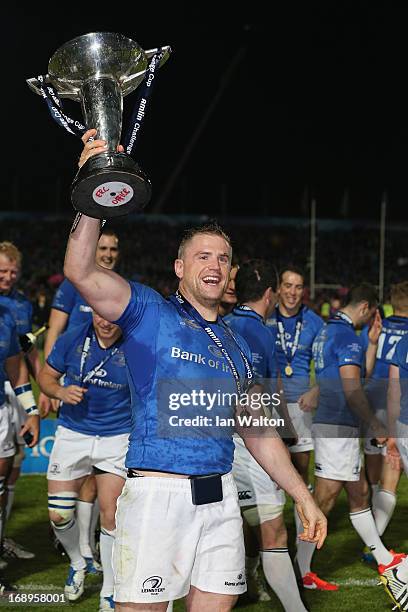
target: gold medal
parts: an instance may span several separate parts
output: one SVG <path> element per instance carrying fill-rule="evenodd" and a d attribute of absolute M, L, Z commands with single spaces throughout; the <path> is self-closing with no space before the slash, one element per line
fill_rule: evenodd
<path fill-rule="evenodd" d="M 291 365 L 288 364 L 285 368 L 285 372 L 286 376 L 290 377 L 291 376 L 293 375 L 293 370 L 291 366 Z"/>

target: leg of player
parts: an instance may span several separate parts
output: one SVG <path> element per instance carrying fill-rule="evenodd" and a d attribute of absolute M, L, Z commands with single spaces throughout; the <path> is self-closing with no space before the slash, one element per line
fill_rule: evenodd
<path fill-rule="evenodd" d="M 14 498 L 15 487 L 21 471 L 21 464 L 24 458 L 24 451 L 25 443 L 24 438 L 19 435 L 20 430 L 27 418 L 25 411 L 17 400 L 13 389 L 9 381 L 6 381 L 5 386 L 6 397 L 14 432 L 14 439 L 16 447 L 16 453 L 14 456 L 12 470 L 6 481 L 7 502 L 6 511 L 6 519 L 9 519 L 12 509 Z M 16 542 L 12 538 L 5 537 L 3 543 L 3 553 L 6 558 L 14 558 L 27 559 L 34 558 L 34 554 L 24 548 L 21 544 Z"/>
<path fill-rule="evenodd" d="M 297 550 L 296 561 L 298 565 L 300 574 L 305 588 L 310 589 L 328 590 L 331 591 L 338 590 L 338 586 L 319 578 L 316 574 L 311 571 L 311 564 L 316 545 L 311 543 L 299 540 Z M 342 482 L 316 476 L 315 483 L 314 497 L 317 504 L 326 516 L 328 516 L 335 503 L 340 492 L 343 486 Z"/>
<path fill-rule="evenodd" d="M 309 482 L 309 466 L 311 453 L 309 449 L 309 451 L 294 452 L 291 451 L 291 458 L 294 465 L 304 481 L 308 486 Z"/>
<path fill-rule="evenodd" d="M 270 601 L 271 597 L 267 591 L 263 578 L 259 575 L 260 553 L 260 540 L 254 528 L 249 525 L 245 517 L 245 511 L 247 507 L 241 508 L 243 523 L 243 529 L 245 548 L 245 561 L 247 584 L 247 590 L 246 594 L 248 598 L 254 601 Z M 250 506 L 249 508 L 256 508 L 256 506 Z"/>
<path fill-rule="evenodd" d="M 97 574 L 101 573 L 101 566 L 94 558 L 94 551 L 91 545 L 91 539 L 95 540 L 91 533 L 92 526 L 95 522 L 93 518 L 95 507 L 95 502 L 97 495 L 97 489 L 94 475 L 89 475 L 84 481 L 80 490 L 76 508 L 76 513 L 79 529 L 79 539 L 81 554 L 86 559 L 87 565 L 87 572 L 91 574 Z M 95 509 L 98 511 L 98 504 Z"/>
<path fill-rule="evenodd" d="M 81 596 L 84 590 L 84 585 L 86 570 L 86 562 L 80 551 L 79 542 L 79 529 L 75 514 L 76 501 L 84 478 L 67 481 L 48 480 L 48 503 L 49 515 L 54 531 L 61 542 L 70 560 L 70 568 L 68 578 L 64 590 L 66 596 L 69 601 L 75 601 Z"/>
<path fill-rule="evenodd" d="M 7 493 L 6 489 L 5 484 L 12 468 L 13 460 L 13 455 L 7 457 L 7 451 L 4 452 L 5 456 L 0 456 L 0 547 L 2 553 L 3 541 L 3 536 L 5 528 L 6 518 Z M 14 453 L 14 445 L 12 445 L 11 450 L 9 447 L 9 451 Z"/>
<path fill-rule="evenodd" d="M 382 536 L 386 529 L 392 517 L 396 505 L 397 497 L 397 489 L 401 474 L 401 471 L 395 469 L 388 463 L 384 462 L 383 464 L 380 482 L 380 487 L 373 496 L 372 503 L 372 508 L 377 530 L 380 536 Z"/>
<path fill-rule="evenodd" d="M 370 486 L 371 490 L 371 495 L 373 498 L 375 494 L 379 487 L 382 469 L 383 462 L 383 458 L 381 453 L 371 454 L 365 452 L 364 457 L 365 458 L 364 462 L 366 473 L 367 480 Z"/>
<path fill-rule="evenodd" d="M 97 491 L 100 509 L 101 534 L 100 537 L 100 550 L 101 562 L 103 570 L 103 582 L 100 594 L 100 606 L 99 611 L 103 612 L 116 609 L 113 599 L 114 582 L 113 578 L 112 557 L 113 542 L 115 535 L 115 515 L 117 504 L 117 499 L 122 491 L 125 481 L 123 477 L 100 470 L 96 470 L 96 477 Z"/>
<path fill-rule="evenodd" d="M 369 505 L 369 493 L 368 484 L 363 470 L 360 471 L 360 480 L 353 482 L 346 482 L 345 487 L 349 502 L 350 515 L 350 519 L 354 528 L 365 544 L 371 551 L 378 565 L 379 574 L 383 572 L 401 561 L 401 555 L 394 554 L 386 549 L 382 542 L 377 530 L 372 512 Z"/>
<path fill-rule="evenodd" d="M 268 583 L 280 600 L 286 612 L 307 612 L 301 599 L 292 563 L 287 549 L 287 533 L 282 514 L 283 506 L 260 505 L 255 508 L 256 514 L 249 508 L 244 510 L 244 514 L 248 515 L 250 523 L 257 532 L 261 545 L 261 555 L 264 574 Z M 257 525 L 253 524 L 256 520 Z"/>
<path fill-rule="evenodd" d="M 230 612 L 235 604 L 238 596 L 220 594 L 201 591 L 198 587 L 191 586 L 190 591 L 186 598 L 186 608 L 187 612 L 213 612 L 217 609 L 217 612 Z"/>

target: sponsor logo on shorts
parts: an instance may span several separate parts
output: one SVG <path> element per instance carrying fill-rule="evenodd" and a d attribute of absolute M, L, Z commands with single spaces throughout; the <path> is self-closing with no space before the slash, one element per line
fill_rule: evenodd
<path fill-rule="evenodd" d="M 321 464 L 315 463 L 315 470 L 318 471 L 322 471 L 322 467 Z"/>
<path fill-rule="evenodd" d="M 50 474 L 56 474 L 60 473 L 60 464 L 58 463 L 52 463 L 49 469 Z"/>
<path fill-rule="evenodd" d="M 164 591 L 166 589 L 163 587 L 161 587 L 163 581 L 162 577 L 158 576 L 152 576 L 144 580 L 141 591 L 143 593 L 149 593 L 153 595 L 156 595 Z"/>
<path fill-rule="evenodd" d="M 251 491 L 249 490 L 242 490 L 244 491 L 239 491 L 238 494 L 239 500 L 253 499 L 252 498 Z"/>
<path fill-rule="evenodd" d="M 241 573 L 237 575 L 237 577 L 236 581 L 225 581 L 224 584 L 226 586 L 236 587 L 237 586 L 245 586 L 246 584 L 246 580 L 244 574 Z"/>

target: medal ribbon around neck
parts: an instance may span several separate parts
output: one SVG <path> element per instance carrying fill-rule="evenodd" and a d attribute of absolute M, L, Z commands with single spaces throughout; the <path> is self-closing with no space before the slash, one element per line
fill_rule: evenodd
<path fill-rule="evenodd" d="M 285 337 L 285 330 L 282 317 L 279 310 L 279 305 L 276 309 L 276 314 L 279 338 L 281 343 L 281 346 L 286 358 L 287 364 L 285 368 L 285 374 L 289 377 L 293 375 L 293 369 L 291 365 L 293 359 L 299 346 L 300 337 L 303 321 L 303 304 L 298 313 L 296 318 L 294 338 L 290 352 L 288 348 Z"/>
<path fill-rule="evenodd" d="M 240 348 L 238 343 L 229 327 L 220 318 L 220 323 L 233 340 L 238 349 L 246 371 L 245 382 L 243 386 L 237 369 L 233 360 L 228 351 L 211 326 L 189 302 L 178 291 L 168 298 L 176 307 L 179 312 L 195 320 L 221 351 L 228 363 L 237 388 L 239 398 L 249 386 L 253 379 L 253 372 L 250 363 Z"/>
<path fill-rule="evenodd" d="M 98 364 L 83 377 L 84 373 L 85 365 L 89 355 L 91 340 L 95 335 L 91 328 L 85 339 L 81 355 L 80 366 L 80 383 L 85 384 L 89 382 L 96 373 L 100 369 L 118 352 L 119 348 L 118 346 L 111 350 L 108 355 L 101 360 Z"/>

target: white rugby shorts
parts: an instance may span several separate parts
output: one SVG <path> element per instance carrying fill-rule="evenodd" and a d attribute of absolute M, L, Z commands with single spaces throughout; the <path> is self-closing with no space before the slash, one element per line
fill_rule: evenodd
<path fill-rule="evenodd" d="M 265 504 L 267 505 L 280 506 L 285 504 L 285 494 L 257 462 L 246 448 L 243 440 L 238 436 L 234 436 L 235 452 L 232 472 L 237 486 L 239 502 L 240 507 Z"/>
<path fill-rule="evenodd" d="M 125 457 L 127 451 L 129 433 L 110 436 L 98 436 L 86 435 L 72 430 L 59 424 L 56 431 L 55 440 L 49 460 L 47 476 L 48 480 L 69 481 L 92 474 L 92 467 L 126 478 Z"/>
<path fill-rule="evenodd" d="M 287 409 L 298 438 L 297 444 L 288 447 L 288 450 L 292 453 L 304 452 L 313 450 L 314 447 L 312 435 L 312 424 L 313 416 L 311 412 L 306 412 L 302 410 L 297 402 L 287 404 Z"/>
<path fill-rule="evenodd" d="M 190 479 L 183 478 L 153 477 L 139 477 L 128 479 L 118 500 L 116 516 L 116 533 L 113 552 L 114 584 L 114 600 L 118 602 L 151 603 L 173 600 L 186 596 L 192 585 L 201 590 L 214 593 L 236 595 L 246 591 L 244 547 L 241 516 L 238 503 L 237 489 L 231 473 L 222 476 L 223 501 L 196 506 L 192 502 Z"/>
<path fill-rule="evenodd" d="M 0 406 L 0 458 L 5 458 L 14 456 L 16 452 L 15 439 L 14 430 L 11 418 L 12 413 L 7 403 Z"/>
<path fill-rule="evenodd" d="M 361 458 L 359 432 L 358 428 L 354 427 L 323 424 L 314 424 L 312 430 L 314 439 L 315 457 L 315 475 L 320 477 L 338 481 L 346 481 L 355 482 L 359 480 L 361 468 Z"/>
<path fill-rule="evenodd" d="M 15 433 L 16 443 L 23 446 L 25 445 L 25 441 L 23 437 L 18 434 L 21 428 L 27 419 L 27 414 L 24 409 L 19 403 L 15 394 L 14 390 L 9 381 L 5 381 L 5 385 L 6 401 L 9 407 L 11 414 L 11 418 Z"/>

